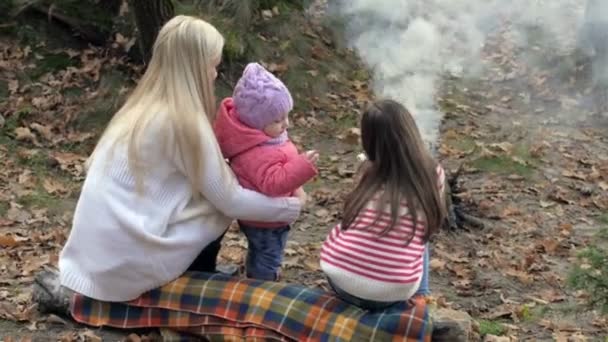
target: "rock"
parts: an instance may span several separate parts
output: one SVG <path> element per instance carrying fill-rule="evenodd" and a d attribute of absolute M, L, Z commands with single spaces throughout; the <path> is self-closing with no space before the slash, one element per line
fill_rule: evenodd
<path fill-rule="evenodd" d="M 443 308 L 437 309 L 433 315 L 433 326 L 432 341 L 461 342 L 471 341 L 470 340 L 472 336 L 473 324 L 473 320 L 470 315 L 466 312 Z"/>
<path fill-rule="evenodd" d="M 489 334 L 485 336 L 483 341 L 486 342 L 510 342 L 511 340 L 512 339 L 506 336 L 498 336 Z"/>

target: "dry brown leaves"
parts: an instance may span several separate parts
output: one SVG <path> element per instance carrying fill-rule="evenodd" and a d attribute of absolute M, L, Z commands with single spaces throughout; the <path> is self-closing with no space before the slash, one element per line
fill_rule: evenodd
<path fill-rule="evenodd" d="M 96 133 L 76 131 L 72 122 L 95 97 L 101 74 L 105 68 L 116 68 L 122 61 L 108 56 L 103 50 L 91 48 L 79 51 L 69 49 L 51 51 L 43 46 L 30 47 L 8 42 L 0 42 L 0 77 L 8 81 L 9 99 L 0 103 L 1 122 L 0 128 L 7 139 L 0 144 L 0 209 L 3 213 L 0 218 L 0 318 L 19 321 L 30 321 L 29 330 L 35 330 L 40 322 L 30 302 L 30 285 L 36 272 L 47 266 L 56 267 L 59 252 L 66 239 L 74 203 L 74 194 L 78 191 L 84 172 L 83 166 L 86 156 L 78 152 L 65 150 L 66 146 L 75 146 L 92 141 Z M 38 51 L 55 55 L 60 54 L 69 56 L 73 63 L 64 69 L 52 70 L 27 83 L 25 75 L 36 69 L 43 58 Z M 66 96 L 75 89 L 80 91 L 77 96 Z"/>

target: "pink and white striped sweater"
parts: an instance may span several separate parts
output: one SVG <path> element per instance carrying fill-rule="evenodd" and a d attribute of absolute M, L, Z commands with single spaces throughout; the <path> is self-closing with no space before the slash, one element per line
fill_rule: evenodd
<path fill-rule="evenodd" d="M 424 222 L 419 222 L 414 237 L 408 245 L 404 244 L 412 234 L 414 222 L 405 205 L 401 206 L 397 225 L 385 235 L 379 235 L 390 223 L 390 207 L 380 212 L 377 209 L 377 201 L 371 200 L 359 214 L 348 230 L 342 230 L 339 223 L 333 228 L 323 244 L 321 254 L 321 268 L 336 286 L 352 295 L 363 299 L 386 302 L 407 300 L 413 296 L 419 287 L 422 276 L 423 255 L 425 244 L 423 239 L 426 228 Z M 439 190 L 443 193 L 445 180 L 444 170 L 438 165 Z"/>

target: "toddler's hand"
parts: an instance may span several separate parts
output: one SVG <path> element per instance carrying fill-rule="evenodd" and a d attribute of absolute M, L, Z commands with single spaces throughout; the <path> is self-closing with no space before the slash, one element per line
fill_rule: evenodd
<path fill-rule="evenodd" d="M 319 154 L 317 151 L 313 150 L 310 150 L 304 153 L 304 155 L 308 161 L 314 165 L 316 165 L 317 162 L 319 158 Z"/>
<path fill-rule="evenodd" d="M 298 198 L 301 204 L 301 207 L 304 207 L 307 201 L 307 195 L 305 191 L 304 191 L 302 187 L 299 188 L 295 190 L 297 191 L 294 191 L 294 195 Z"/>

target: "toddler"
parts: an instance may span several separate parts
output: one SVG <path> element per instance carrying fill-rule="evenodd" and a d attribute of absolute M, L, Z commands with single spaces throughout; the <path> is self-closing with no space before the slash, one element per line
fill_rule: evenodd
<path fill-rule="evenodd" d="M 317 175 L 316 162 L 319 156 L 314 150 L 300 154 L 288 136 L 287 129 L 289 124 L 288 115 L 293 107 L 293 101 L 290 93 L 284 84 L 271 73 L 256 63 L 250 63 L 246 67 L 233 92 L 233 96 L 222 100 L 214 125 L 214 130 L 224 157 L 228 159 L 231 167 L 242 186 L 274 197 L 291 196 L 302 191 L 301 186 Z M 247 277 L 265 280 L 278 280 L 287 236 L 290 229 L 289 222 L 277 222 L 271 223 L 244 221 L 239 221 L 240 229 L 248 239 L 248 251 L 246 259 L 246 271 Z"/>

